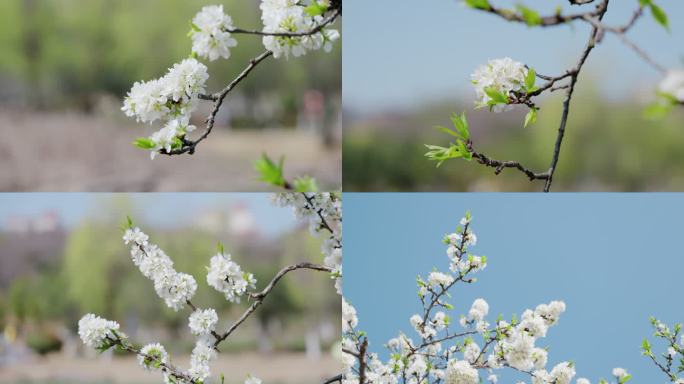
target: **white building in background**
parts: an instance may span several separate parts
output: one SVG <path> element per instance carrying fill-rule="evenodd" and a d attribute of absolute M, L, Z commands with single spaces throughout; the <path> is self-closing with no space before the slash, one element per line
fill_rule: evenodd
<path fill-rule="evenodd" d="M 257 239 L 261 236 L 256 220 L 248 205 L 243 202 L 238 202 L 229 207 L 227 210 L 221 209 L 213 209 L 205 211 L 199 214 L 195 220 L 195 225 L 199 228 L 208 232 L 218 234 L 227 234 L 231 237 L 248 240 Z"/>

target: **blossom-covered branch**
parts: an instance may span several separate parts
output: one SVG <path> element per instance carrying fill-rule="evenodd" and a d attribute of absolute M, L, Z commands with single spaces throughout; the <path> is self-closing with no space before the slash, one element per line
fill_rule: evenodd
<path fill-rule="evenodd" d="M 563 301 L 552 301 L 524 311 L 519 319 L 514 315 L 509 321 L 500 316 L 491 323 L 487 316 L 491 309 L 485 299 L 479 298 L 474 301 L 468 310 L 455 321 L 450 312 L 455 310 L 455 306 L 449 303 L 450 294 L 458 285 L 476 283 L 474 274 L 485 269 L 489 260 L 485 257 L 473 255 L 469 249 L 477 244 L 477 237 L 471 229 L 471 214 L 465 214 L 455 232 L 444 237 L 449 265 L 446 271 L 433 270 L 426 278 L 418 276 L 417 281 L 417 295 L 423 311 L 410 316 L 409 322 L 418 337 L 416 341 L 404 332 L 389 340 L 385 346 L 389 353 L 389 360 L 383 361 L 376 352 L 370 352 L 368 335 L 358 329 L 359 322 L 356 310 L 350 303 L 343 299 L 343 348 L 346 372 L 344 384 L 426 384 L 435 383 L 458 384 L 479 384 L 485 380 L 491 383 L 497 383 L 500 374 L 506 369 L 527 375 L 532 384 L 569 384 L 576 375 L 576 366 L 570 361 L 562 361 L 547 369 L 549 354 L 548 348 L 537 347 L 537 342 L 546 336 L 551 327 L 558 324 L 561 314 L 567 309 Z M 613 370 L 616 383 L 623 384 L 632 377 L 623 369 L 617 368 Z M 589 379 L 578 378 L 576 384 L 589 384 Z M 457 324 L 461 329 L 455 330 Z"/>
<path fill-rule="evenodd" d="M 313 234 L 329 233 L 323 242 L 324 266 L 306 261 L 283 267 L 262 290 L 256 291 L 256 280 L 252 274 L 244 271 L 219 244 L 218 253 L 210 259 L 206 277 L 207 284 L 223 295 L 228 302 L 238 303 L 244 298 L 253 301 L 246 311 L 224 332 L 217 331 L 218 315 L 214 308 L 202 309 L 191 303 L 198 286 L 193 276 L 175 270 L 173 261 L 156 245 L 149 241 L 149 236 L 133 225 L 129 218 L 126 224 L 123 239 L 130 248 L 131 259 L 145 277 L 151 280 L 157 294 L 169 308 L 178 311 L 188 307 L 191 311 L 188 321 L 190 331 L 197 339 L 190 360 L 190 368 L 184 369 L 172 363 L 169 355 L 160 343 L 151 343 L 139 349 L 132 344 L 124 333 L 120 332 L 118 323 L 90 314 L 85 315 L 79 322 L 79 334 L 85 345 L 101 351 L 116 348 L 137 354 L 139 363 L 143 368 L 162 372 L 165 383 L 204 383 L 211 375 L 209 363 L 217 357 L 218 347 L 259 308 L 266 298 L 286 275 L 297 270 L 310 270 L 328 273 L 334 279 L 338 292 L 341 290 L 342 256 L 341 229 L 341 200 L 336 194 L 291 194 L 279 194 L 275 199 L 281 206 L 292 206 L 297 216 L 309 222 Z M 260 379 L 249 376 L 245 384 L 261 384 Z M 337 376 L 325 381 L 329 383 L 342 380 Z"/>
<path fill-rule="evenodd" d="M 665 374 L 670 382 L 677 384 L 684 384 L 684 377 L 680 376 L 684 369 L 684 335 L 681 334 L 682 330 L 682 324 L 678 323 L 671 327 L 651 316 L 650 321 L 654 329 L 654 336 L 666 342 L 666 351 L 657 356 L 653 351 L 653 347 L 648 339 L 644 339 L 642 345 L 642 353 L 651 359 L 654 364 Z"/>
<path fill-rule="evenodd" d="M 149 151 L 153 159 L 157 154 L 168 155 L 193 154 L 197 146 L 211 134 L 215 123 L 215 118 L 227 95 L 261 63 L 269 57 L 288 59 L 305 55 L 309 51 L 324 49 L 330 53 L 333 43 L 341 37 L 338 31 L 328 28 L 341 14 L 341 1 L 311 0 L 306 4 L 302 1 L 261 0 L 263 31 L 234 28 L 232 18 L 224 13 L 223 6 L 205 6 L 192 20 L 192 29 L 189 34 L 192 40 L 192 56 L 173 66 L 162 78 L 144 82 L 136 82 L 124 100 L 123 110 L 127 116 L 136 118 L 138 122 L 152 124 L 159 120 L 164 126 L 148 137 L 137 139 L 134 143 L 137 147 Z M 211 94 L 205 94 L 205 84 L 209 77 L 208 68 L 197 59 L 202 58 L 212 61 L 222 58 L 227 59 L 231 56 L 230 50 L 238 45 L 232 34 L 248 34 L 261 36 L 265 52 L 251 60 L 243 71 L 221 91 Z M 214 105 L 206 121 L 204 132 L 197 139 L 190 139 L 189 134 L 197 129 L 190 122 L 192 113 L 200 100 L 214 101 Z"/>
<path fill-rule="evenodd" d="M 577 22 L 588 23 L 591 28 L 587 41 L 575 65 L 556 76 L 545 76 L 538 73 L 530 66 L 507 58 L 492 60 L 477 69 L 471 77 L 477 96 L 476 108 L 488 108 L 494 112 L 508 111 L 515 105 L 523 105 L 529 109 L 524 122 L 525 127 L 536 122 L 540 108 L 535 104 L 534 99 L 544 93 L 564 90 L 561 115 L 549 166 L 546 170 L 535 171 L 517 161 L 496 159 L 477 150 L 471 137 L 465 114 L 452 116 L 453 128 L 437 127 L 455 138 L 448 146 L 427 145 L 426 157 L 440 165 L 446 160 L 460 158 L 470 161 L 474 159 L 481 165 L 493 168 L 497 175 L 507 168 L 519 171 L 532 181 L 539 180 L 544 182 L 543 191 L 550 191 L 558 164 L 569 117 L 571 102 L 580 74 L 590 54 L 606 33 L 614 34 L 626 45 L 636 52 L 641 58 L 665 77 L 659 87 L 659 101 L 650 107 L 652 114 L 668 112 L 674 105 L 684 104 L 684 70 L 669 70 L 657 63 L 641 48 L 626 37 L 626 33 L 633 28 L 647 7 L 656 21 L 664 27 L 669 29 L 669 22 L 666 13 L 652 0 L 639 0 L 636 10 L 625 24 L 616 27 L 605 25 L 602 21 L 609 8 L 610 0 L 599 0 L 592 10 L 564 15 L 559 7 L 555 14 L 544 16 L 530 8 L 518 3 L 515 9 L 499 8 L 491 4 L 489 0 L 465 0 L 466 4 L 475 9 L 498 16 L 508 21 L 524 23 L 532 27 L 551 27 Z M 571 0 L 572 5 L 587 5 L 595 1 Z M 543 84 L 537 84 L 537 79 L 544 80 Z"/>

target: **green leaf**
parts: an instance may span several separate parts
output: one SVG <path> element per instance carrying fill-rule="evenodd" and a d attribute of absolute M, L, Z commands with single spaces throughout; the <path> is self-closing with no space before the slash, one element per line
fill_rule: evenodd
<path fill-rule="evenodd" d="M 492 105 L 499 104 L 508 104 L 509 102 L 508 96 L 503 94 L 503 93 L 495 88 L 491 87 L 488 87 L 484 89 L 484 90 L 487 96 L 489 96 L 491 99 L 490 103 L 493 102 L 495 103 Z"/>
<path fill-rule="evenodd" d="M 465 0 L 466 5 L 472 8 L 479 9 L 487 10 L 491 9 L 491 7 L 488 1 L 489 0 Z"/>
<path fill-rule="evenodd" d="M 632 375 L 630 374 L 628 374 L 624 376 L 619 380 L 619 384 L 623 384 L 629 381 L 632 377 Z"/>
<path fill-rule="evenodd" d="M 537 109 L 535 108 L 531 108 L 533 109 L 530 109 L 525 118 L 524 128 L 525 127 L 526 128 L 529 124 L 533 124 L 536 122 L 537 118 Z"/>
<path fill-rule="evenodd" d="M 533 68 L 529 68 L 528 71 L 527 75 L 525 78 L 525 86 L 527 90 L 528 93 L 532 92 L 535 87 L 536 79 L 536 72 Z"/>
<path fill-rule="evenodd" d="M 653 2 L 650 2 L 649 7 L 650 5 L 651 13 L 655 20 L 667 30 L 669 31 L 669 22 L 668 17 L 664 10 Z"/>
<path fill-rule="evenodd" d="M 311 4 L 304 9 L 307 14 L 312 17 L 324 15 L 327 11 L 328 10 L 328 6 L 317 2 L 318 1 L 313 1 Z"/>
<path fill-rule="evenodd" d="M 218 242 L 217 245 L 217 251 L 222 254 L 225 253 L 225 249 L 224 245 L 220 242 Z"/>
<path fill-rule="evenodd" d="M 661 120 L 669 114 L 673 108 L 673 104 L 666 104 L 658 102 L 649 105 L 643 110 L 642 114 L 644 118 L 651 120 Z"/>
<path fill-rule="evenodd" d="M 155 148 L 156 147 L 156 143 L 152 140 L 149 138 L 137 138 L 133 143 L 136 147 L 147 150 L 151 150 Z"/>
<path fill-rule="evenodd" d="M 261 158 L 254 162 L 254 167 L 260 176 L 259 180 L 275 186 L 283 187 L 285 185 L 285 181 L 283 174 L 284 157 L 281 158 L 278 164 L 275 163 L 264 153 Z"/>
<path fill-rule="evenodd" d="M 524 20 L 527 25 L 532 26 L 540 25 L 542 22 L 542 18 L 538 12 L 522 4 L 517 4 L 516 8 L 520 13 Z"/>
<path fill-rule="evenodd" d="M 451 119 L 452 123 L 460 135 L 464 140 L 469 140 L 470 136 L 469 131 L 469 127 L 464 111 L 460 116 L 455 113 L 451 115 Z"/>
<path fill-rule="evenodd" d="M 435 126 L 434 128 L 440 131 L 455 137 L 459 137 L 458 133 L 446 127 L 442 126 Z"/>
<path fill-rule="evenodd" d="M 294 190 L 298 192 L 318 192 L 318 187 L 316 181 L 314 178 L 307 176 L 296 178 L 293 182 Z"/>

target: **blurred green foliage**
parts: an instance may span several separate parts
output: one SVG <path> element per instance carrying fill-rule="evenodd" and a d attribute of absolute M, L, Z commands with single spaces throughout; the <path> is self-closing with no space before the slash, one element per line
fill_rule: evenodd
<path fill-rule="evenodd" d="M 143 276 L 131 261 L 128 246 L 124 245 L 120 225 L 127 212 L 136 210 L 124 196 L 112 199 L 104 199 L 91 215 L 69 233 L 63 250 L 53 250 L 63 256 L 60 263 L 37 269 L 12 281 L 6 293 L 0 291 L 0 298 L 6 295 L 8 304 L 0 319 L 15 319 L 20 330 L 24 329 L 31 338 L 26 340 L 34 350 L 48 352 L 58 347 L 53 331 L 56 324 L 62 324 L 74 331 L 79 318 L 89 312 L 119 321 L 126 332 L 140 328 L 163 328 L 174 338 L 168 342 L 171 348 L 186 348 L 192 345 L 187 328 L 187 309 L 176 312 L 166 307 L 154 291 L 153 284 Z M 313 237 L 304 228 L 288 232 L 277 239 L 246 240 L 225 234 L 214 234 L 191 228 L 160 231 L 137 221 L 136 224 L 147 230 L 152 242 L 157 244 L 173 259 L 175 268 L 195 277 L 199 287 L 192 303 L 201 308 L 214 307 L 221 315 L 221 328 L 234 320 L 251 302 L 244 300 L 240 305 L 227 302 L 224 296 L 206 284 L 206 269 L 210 259 L 217 251 L 216 245 L 219 240 L 226 245 L 226 251 L 247 271 L 254 273 L 257 278 L 257 289 L 263 289 L 280 269 L 290 263 L 310 260 L 315 262 L 320 260 L 320 239 Z M 292 324 L 298 331 L 290 335 L 274 335 L 279 348 L 298 348 L 301 343 L 297 332 L 316 325 L 318 320 L 338 316 L 339 300 L 327 274 L 296 271 L 281 280 L 249 323 L 257 329 L 266 330 L 273 319 L 278 319 L 280 325 Z M 255 334 L 243 333 L 225 346 L 226 351 L 253 348 L 257 345 Z"/>
<path fill-rule="evenodd" d="M 448 161 L 438 168 L 424 157 L 425 143 L 447 145 L 449 138 L 433 129 L 433 125 L 447 125 L 450 113 L 467 111 L 476 150 L 500 160 L 516 160 L 537 171 L 543 171 L 549 166 L 561 111 L 561 95 L 555 95 L 542 102 L 537 123 L 523 129 L 524 109 L 494 115 L 486 111 L 474 111 L 466 104 L 433 105 L 411 113 L 360 119 L 345 128 L 343 168 L 344 189 L 348 191 L 473 191 L 477 190 L 502 191 L 539 191 L 544 186 L 538 182 L 531 183 L 521 172 L 506 170 L 496 177 L 492 168 L 458 159 Z M 596 93 L 585 88 L 575 95 L 572 105 L 564 142 L 552 191 L 654 191 L 683 190 L 684 183 L 684 110 L 678 108 L 662 120 L 648 120 L 643 115 L 644 106 L 634 103 L 616 103 L 600 98 Z"/>
<path fill-rule="evenodd" d="M 92 107 L 93 95 L 112 94 L 121 97 L 129 90 L 134 81 L 147 80 L 163 75 L 166 69 L 190 54 L 191 42 L 187 36 L 192 18 L 203 5 L 222 4 L 237 27 L 261 29 L 259 2 L 250 0 L 87 0 L 3 0 L 0 4 L 0 83 L 28 89 L 27 100 L 31 105 L 39 107 L 75 107 L 87 110 Z M 271 91 L 278 92 L 286 109 L 296 106 L 304 89 L 314 88 L 327 93 L 339 93 L 341 85 L 341 44 L 337 43 L 332 54 L 313 53 L 296 60 L 271 60 L 259 67 L 255 74 L 241 84 L 240 91 L 249 96 L 258 92 Z M 239 46 L 231 50 L 232 58 L 209 63 L 210 74 L 209 89 L 214 90 L 223 86 L 245 67 L 249 60 L 264 50 L 259 36 L 239 35 Z"/>

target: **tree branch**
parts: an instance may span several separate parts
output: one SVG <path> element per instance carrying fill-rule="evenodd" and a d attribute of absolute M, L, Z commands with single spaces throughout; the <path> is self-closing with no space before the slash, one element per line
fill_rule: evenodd
<path fill-rule="evenodd" d="M 306 37 L 317 33 L 323 30 L 327 26 L 333 23 L 342 12 L 338 9 L 334 9 L 331 14 L 313 28 L 307 31 L 299 32 L 267 32 L 259 30 L 236 28 L 226 30 L 231 33 L 240 34 L 246 34 L 264 36 L 289 37 Z"/>
<path fill-rule="evenodd" d="M 216 347 L 229 336 L 255 311 L 263 302 L 266 297 L 276 285 L 287 273 L 300 269 L 307 269 L 326 272 L 330 273 L 333 272 L 332 268 L 322 265 L 305 262 L 296 264 L 287 266 L 280 270 L 265 288 L 261 291 L 250 295 L 255 300 L 249 308 L 229 327 L 227 331 L 220 335 L 214 343 L 214 347 Z"/>

